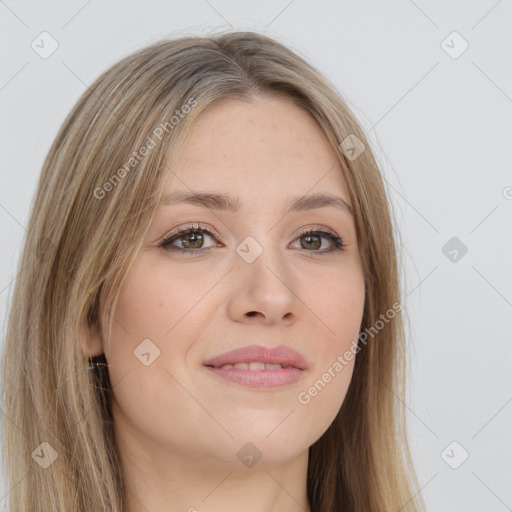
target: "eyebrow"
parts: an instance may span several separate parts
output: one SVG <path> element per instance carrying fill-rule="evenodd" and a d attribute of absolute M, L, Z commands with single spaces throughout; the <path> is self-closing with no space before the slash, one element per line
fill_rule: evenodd
<path fill-rule="evenodd" d="M 166 195 L 162 200 L 159 206 L 169 206 L 186 203 L 205 208 L 219 210 L 237 212 L 241 210 L 241 203 L 239 198 L 233 197 L 225 194 L 215 193 L 193 192 L 182 191 L 184 192 L 176 192 Z M 326 193 L 313 193 L 315 194 L 292 196 L 286 201 L 284 207 L 286 214 L 294 212 L 305 211 L 326 207 L 334 207 L 353 215 L 353 211 L 352 206 L 340 197 Z"/>

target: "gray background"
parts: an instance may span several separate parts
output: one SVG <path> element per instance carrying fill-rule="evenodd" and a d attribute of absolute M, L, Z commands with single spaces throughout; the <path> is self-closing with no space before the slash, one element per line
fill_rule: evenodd
<path fill-rule="evenodd" d="M 512 177 L 509 151 L 512 130 L 511 1 L 430 1 L 395 0 L 384 2 L 347 1 L 261 0 L 257 2 L 222 0 L 119 2 L 91 0 L 28 2 L 0 1 L 2 63 L 0 83 L 1 131 L 0 141 L 1 167 L 0 224 L 2 247 L 0 263 L 0 311 L 4 340 L 6 311 L 16 275 L 16 266 L 42 161 L 66 114 L 89 84 L 105 69 L 128 53 L 164 37 L 227 28 L 256 30 L 275 37 L 300 53 L 329 78 L 342 93 L 369 134 L 386 179 L 403 240 L 403 290 L 409 322 L 409 381 L 405 398 L 413 456 L 429 512 L 499 512 L 512 509 L 512 385 L 510 332 L 512 328 L 512 236 Z M 50 39 L 40 42 L 44 30 L 59 44 L 55 52 L 43 60 L 30 44 L 50 49 Z M 5 506 L 6 487 L 0 495 L 0 508 Z"/>

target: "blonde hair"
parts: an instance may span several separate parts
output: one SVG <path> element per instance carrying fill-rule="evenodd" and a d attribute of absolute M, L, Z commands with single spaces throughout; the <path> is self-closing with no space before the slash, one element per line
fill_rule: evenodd
<path fill-rule="evenodd" d="M 392 304 L 401 303 L 396 244 L 384 181 L 365 134 L 339 93 L 310 64 L 282 44 L 266 36 L 250 32 L 230 32 L 205 37 L 193 36 L 161 41 L 124 58 L 101 75 L 83 95 L 64 122 L 44 162 L 31 215 L 8 320 L 7 337 L 3 356 L 4 466 L 8 477 L 10 512 L 87 511 L 95 510 L 121 512 L 126 504 L 126 488 L 113 435 L 111 408 L 112 387 L 105 364 L 89 369 L 90 362 L 107 362 L 102 357 L 89 361 L 83 351 L 86 329 L 96 329 L 107 340 L 119 289 L 136 258 L 162 196 L 164 184 L 177 151 L 197 116 L 211 104 L 226 98 L 253 99 L 259 96 L 277 95 L 289 99 L 312 115 L 337 153 L 353 207 L 366 288 L 366 298 L 361 331 L 372 327 Z M 400 311 L 358 351 L 351 383 L 339 413 L 324 435 L 309 448 L 307 491 L 312 511 L 392 512 L 424 509 L 406 439 L 405 412 L 399 399 L 405 392 L 405 337 Z M 348 136 L 356 136 L 367 148 L 355 159 L 348 158 L 338 147 Z M 37 456 L 53 463 L 44 469 Z"/>

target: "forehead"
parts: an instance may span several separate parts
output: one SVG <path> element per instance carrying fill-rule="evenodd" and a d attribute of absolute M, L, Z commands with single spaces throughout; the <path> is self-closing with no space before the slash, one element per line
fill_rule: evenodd
<path fill-rule="evenodd" d="M 256 98 L 250 101 L 233 99 L 223 100 L 210 106 L 199 115 L 177 154 L 173 173 L 177 178 L 167 187 L 166 192 L 188 192 L 199 189 L 231 192 L 237 196 L 261 201 L 263 196 L 269 200 L 312 192 L 331 192 L 341 196 L 349 203 L 348 192 L 335 151 L 312 116 L 289 100 L 281 98 Z"/>

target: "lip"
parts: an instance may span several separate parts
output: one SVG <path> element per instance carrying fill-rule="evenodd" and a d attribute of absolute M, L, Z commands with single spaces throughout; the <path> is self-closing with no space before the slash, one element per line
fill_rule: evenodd
<path fill-rule="evenodd" d="M 265 363 L 274 364 L 278 363 L 284 366 L 292 366 L 296 369 L 303 370 L 307 369 L 307 364 L 304 356 L 295 350 L 284 346 L 280 346 L 273 348 L 269 348 L 258 345 L 252 345 L 250 346 L 242 347 L 222 354 L 204 362 L 203 365 L 210 367 L 219 367 L 226 364 L 233 364 L 245 362 L 258 361 Z"/>
<path fill-rule="evenodd" d="M 295 383 L 302 378 L 307 367 L 305 359 L 300 353 L 287 347 L 281 346 L 270 349 L 262 346 L 253 345 L 230 351 L 202 363 L 209 371 L 230 382 L 252 388 L 275 388 Z M 280 363 L 284 368 L 272 370 L 254 370 L 235 368 L 224 369 L 219 367 L 226 364 L 232 364 L 256 361 L 272 364 Z"/>

